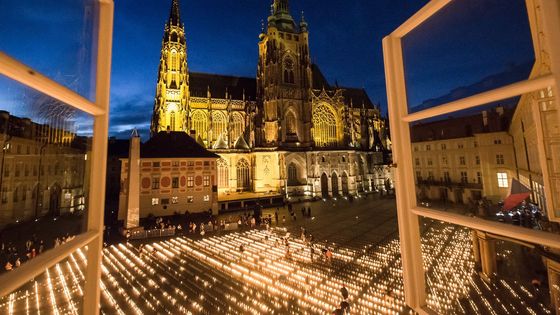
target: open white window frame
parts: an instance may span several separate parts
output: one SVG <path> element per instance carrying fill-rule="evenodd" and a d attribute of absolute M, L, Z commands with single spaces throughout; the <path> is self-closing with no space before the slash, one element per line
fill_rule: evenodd
<path fill-rule="evenodd" d="M 423 267 L 419 226 L 419 216 L 430 218 L 498 235 L 560 249 L 560 236 L 553 234 L 500 223 L 417 206 L 410 133 L 410 123 L 424 119 L 447 114 L 547 88 L 552 86 L 558 115 L 560 119 L 560 1 L 550 0 L 526 0 L 528 9 L 538 4 L 542 16 L 546 42 L 542 44 L 548 49 L 551 63 L 551 73 L 546 75 L 525 80 L 411 114 L 408 113 L 407 90 L 404 69 L 402 46 L 402 38 L 454 0 L 432 0 L 394 31 L 383 39 L 383 47 L 388 105 L 393 147 L 393 159 L 396 167 L 395 178 L 396 199 L 403 271 L 405 303 L 420 314 L 430 314 L 434 313 L 427 305 L 425 276 Z M 550 181 L 546 165 L 543 165 L 543 175 L 545 183 L 545 195 L 551 205 L 554 196 L 550 188 Z"/>
<path fill-rule="evenodd" d="M 78 249 L 87 246 L 87 266 L 83 299 L 83 314 L 90 315 L 99 314 L 101 268 L 103 236 L 106 162 L 108 135 L 109 107 L 112 41 L 114 4 L 112 0 L 98 0 L 98 7 L 97 32 L 92 33 L 97 35 L 97 53 L 95 103 L 89 100 L 0 51 L 0 74 L 84 112 L 94 117 L 91 169 L 87 231 L 79 235 L 71 241 L 48 251 L 22 266 L 15 271 L 0 276 L 0 296 L 4 296 L 16 290 L 30 280 L 64 259 Z"/>

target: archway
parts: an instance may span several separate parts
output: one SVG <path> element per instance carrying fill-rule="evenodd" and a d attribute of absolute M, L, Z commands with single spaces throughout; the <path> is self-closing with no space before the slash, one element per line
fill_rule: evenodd
<path fill-rule="evenodd" d="M 333 197 L 335 197 L 339 195 L 338 177 L 336 173 L 334 171 L 331 178 L 332 184 L 332 193 Z"/>
<path fill-rule="evenodd" d="M 324 172 L 321 177 L 321 187 L 322 197 L 324 198 L 328 198 L 329 196 L 328 182 L 328 178 L 326 174 Z"/>
<path fill-rule="evenodd" d="M 348 176 L 346 172 L 343 172 L 341 180 L 342 184 L 342 194 L 344 195 L 349 195 Z"/>
<path fill-rule="evenodd" d="M 60 214 L 60 206 L 61 192 L 61 188 L 59 184 L 56 183 L 50 188 L 49 193 L 49 209 L 50 213 L 54 216 L 59 216 Z"/>

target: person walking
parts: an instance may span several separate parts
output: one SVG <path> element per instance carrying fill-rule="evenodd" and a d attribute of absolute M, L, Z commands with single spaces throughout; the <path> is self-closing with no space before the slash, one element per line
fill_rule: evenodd
<path fill-rule="evenodd" d="M 278 207 L 277 210 L 276 209 L 274 216 L 275 214 L 275 220 L 277 226 L 279 222 Z"/>

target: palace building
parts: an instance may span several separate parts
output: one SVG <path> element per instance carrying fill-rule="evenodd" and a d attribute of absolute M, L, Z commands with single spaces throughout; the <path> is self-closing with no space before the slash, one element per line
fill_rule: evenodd
<path fill-rule="evenodd" d="M 183 132 L 192 135 L 199 144 L 218 155 L 217 166 L 218 193 L 222 202 L 274 196 L 323 197 L 357 194 L 392 187 L 390 169 L 387 165 L 391 148 L 386 121 L 381 115 L 379 107 L 373 104 L 364 89 L 341 87 L 329 84 L 317 66 L 311 62 L 308 27 L 303 15 L 298 25 L 290 13 L 288 0 L 274 0 L 267 27 L 260 35 L 256 78 L 188 72 L 185 29 L 181 19 L 178 0 L 173 0 L 169 18 L 165 25 L 151 126 L 152 137 L 162 131 Z"/>

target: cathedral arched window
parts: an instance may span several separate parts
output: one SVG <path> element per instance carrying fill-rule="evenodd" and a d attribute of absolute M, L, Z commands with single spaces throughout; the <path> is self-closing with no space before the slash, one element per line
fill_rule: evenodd
<path fill-rule="evenodd" d="M 250 173 L 249 164 L 246 159 L 241 158 L 238 162 L 236 166 L 237 180 L 237 188 L 242 190 L 246 190 L 250 189 Z"/>
<path fill-rule="evenodd" d="M 200 110 L 196 110 L 198 111 L 193 112 L 191 119 L 191 129 L 195 130 L 197 139 L 199 136 L 204 140 L 208 139 L 207 138 L 208 124 L 208 119 L 206 114 L 202 111 Z"/>
<path fill-rule="evenodd" d="M 217 160 L 218 178 L 218 188 L 228 188 L 229 186 L 229 168 L 227 162 L 227 161 L 222 158 L 221 158 Z"/>
<path fill-rule="evenodd" d="M 213 111 L 212 114 L 212 135 L 213 141 L 216 141 L 221 134 L 225 135 L 225 134 L 227 130 L 227 121 L 226 116 L 223 112 L 217 111 Z"/>
<path fill-rule="evenodd" d="M 288 57 L 288 58 L 285 59 L 284 64 L 284 82 L 287 83 L 293 84 L 295 83 L 294 76 L 294 64 L 292 59 Z"/>
<path fill-rule="evenodd" d="M 288 185 L 290 186 L 297 185 L 298 183 L 298 171 L 297 167 L 294 163 L 290 163 L 288 167 Z"/>
<path fill-rule="evenodd" d="M 297 134 L 297 121 L 295 115 L 292 111 L 288 111 L 285 118 L 286 122 L 286 133 L 289 134 Z"/>
<path fill-rule="evenodd" d="M 177 131 L 176 128 L 176 115 L 174 111 L 172 111 L 169 116 L 169 123 L 170 131 Z"/>
<path fill-rule="evenodd" d="M 244 120 L 241 114 L 236 112 L 235 111 L 232 115 L 232 141 L 236 141 L 239 137 L 240 136 L 244 134 L 245 128 Z"/>
<path fill-rule="evenodd" d="M 313 136 L 316 146 L 323 147 L 332 146 L 336 146 L 338 142 L 337 123 L 336 115 L 332 108 L 328 104 L 322 103 L 315 107 L 313 111 Z"/>
<path fill-rule="evenodd" d="M 169 70 L 177 70 L 178 66 L 177 68 L 178 63 L 177 59 L 177 53 L 174 49 L 171 53 L 170 64 L 169 68 L 171 69 Z"/>

